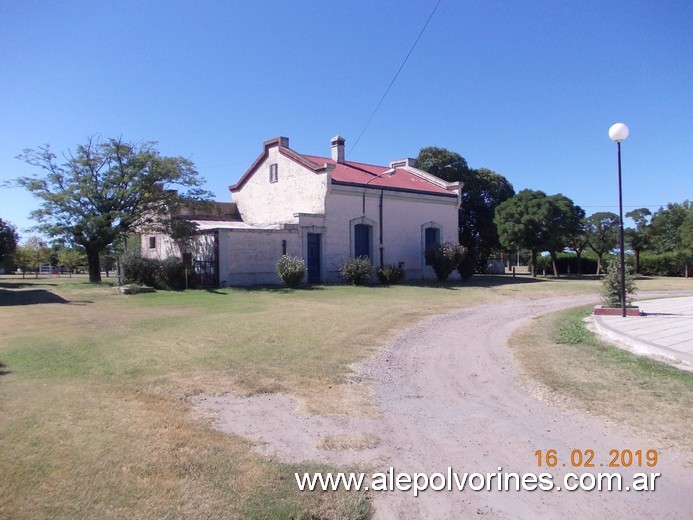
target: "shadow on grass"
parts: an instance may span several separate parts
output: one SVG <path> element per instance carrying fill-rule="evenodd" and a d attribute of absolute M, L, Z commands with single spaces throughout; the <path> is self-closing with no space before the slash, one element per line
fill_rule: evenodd
<path fill-rule="evenodd" d="M 4 281 L 0 282 L 0 288 L 11 289 L 19 289 L 27 287 L 45 286 L 49 286 L 54 287 L 58 285 L 55 283 L 45 283 L 28 281 L 22 280 L 16 281 Z"/>
<path fill-rule="evenodd" d="M 325 290 L 325 287 L 321 285 L 302 285 L 296 288 L 290 288 L 282 286 L 259 285 L 255 286 L 231 286 L 230 288 L 235 291 L 254 292 L 264 292 L 286 294 Z"/>
<path fill-rule="evenodd" d="M 20 306 L 42 304 L 54 304 L 85 305 L 94 302 L 90 301 L 69 301 L 56 294 L 44 289 L 37 289 L 14 291 L 0 289 L 0 307 L 13 306 Z"/>
<path fill-rule="evenodd" d="M 8 366 L 5 363 L 1 362 L 0 363 L 0 376 L 11 374 L 11 371 L 4 369 Z"/>

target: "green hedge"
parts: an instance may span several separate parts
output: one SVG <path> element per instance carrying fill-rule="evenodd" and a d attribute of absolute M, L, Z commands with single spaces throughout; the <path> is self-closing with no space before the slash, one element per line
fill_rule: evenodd
<path fill-rule="evenodd" d="M 684 252 L 654 253 L 643 252 L 640 256 L 640 265 L 639 274 L 647 276 L 662 276 L 681 277 L 685 275 L 685 267 L 688 263 L 689 275 L 693 273 L 693 254 Z"/>

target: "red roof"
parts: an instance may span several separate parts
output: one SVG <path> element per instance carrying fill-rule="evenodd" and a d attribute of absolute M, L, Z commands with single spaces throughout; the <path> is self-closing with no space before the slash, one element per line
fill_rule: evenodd
<path fill-rule="evenodd" d="M 268 155 L 268 148 L 276 146 L 281 154 L 317 173 L 323 171 L 326 165 L 334 165 L 331 175 L 332 184 L 391 190 L 421 193 L 440 196 L 457 197 L 457 192 L 445 188 L 446 183 L 442 180 L 438 183 L 413 173 L 406 168 L 403 161 L 397 162 L 398 166 L 394 169 L 388 167 L 348 161 L 340 163 L 331 158 L 301 154 L 288 147 L 288 137 L 278 137 L 265 142 L 263 152 L 237 182 L 229 187 L 232 192 L 240 190 Z"/>
<path fill-rule="evenodd" d="M 331 176 L 333 184 L 338 184 L 375 187 L 398 191 L 410 191 L 457 197 L 456 193 L 450 191 L 428 180 L 410 172 L 405 168 L 399 167 L 393 170 L 388 167 L 347 161 L 340 163 L 330 158 L 300 154 L 305 158 L 317 164 L 331 164 L 336 165 Z"/>

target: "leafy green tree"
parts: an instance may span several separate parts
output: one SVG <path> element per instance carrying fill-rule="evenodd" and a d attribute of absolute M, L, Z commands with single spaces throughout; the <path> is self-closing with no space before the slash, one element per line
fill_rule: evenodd
<path fill-rule="evenodd" d="M 611 212 L 598 212 L 589 216 L 586 222 L 587 226 L 586 228 L 590 250 L 591 248 L 598 257 L 597 274 L 601 273 L 604 254 L 613 250 L 618 245 L 618 238 L 617 233 L 620 221 L 619 216 Z"/>
<path fill-rule="evenodd" d="M 570 240 L 581 232 L 582 228 L 582 223 L 585 216 L 584 210 L 578 206 L 569 198 L 561 194 L 557 194 L 547 197 L 545 203 L 546 207 L 545 218 L 543 229 L 545 238 L 544 247 L 549 253 L 551 257 L 554 275 L 560 276 L 557 266 L 556 257 L 557 252 L 561 252 L 567 247 Z"/>
<path fill-rule="evenodd" d="M 573 233 L 566 236 L 565 247 L 576 254 L 578 276 L 582 275 L 581 255 L 588 246 L 588 237 L 586 231 L 586 218 L 581 218 L 579 226 Z"/>
<path fill-rule="evenodd" d="M 689 253 L 693 254 L 693 210 L 691 210 L 686 218 L 682 224 L 680 228 L 680 235 L 681 243 L 684 249 L 686 249 Z"/>
<path fill-rule="evenodd" d="M 649 218 L 652 214 L 648 208 L 639 208 L 626 213 L 626 217 L 631 218 L 635 223 L 635 228 L 626 228 L 624 232 L 624 238 L 626 242 L 635 255 L 635 274 L 637 275 L 640 270 L 640 253 L 647 248 L 649 243 Z"/>
<path fill-rule="evenodd" d="M 15 250 L 12 258 L 15 265 L 21 270 L 22 274 L 22 278 L 25 278 L 26 273 L 30 268 L 34 260 L 35 256 L 34 252 L 31 249 L 24 245 L 19 245 Z"/>
<path fill-rule="evenodd" d="M 544 192 L 525 189 L 513 197 L 503 202 L 496 207 L 494 221 L 498 230 L 499 239 L 502 246 L 509 250 L 519 248 L 528 249 L 531 253 L 532 276 L 536 276 L 537 254 L 546 249 L 547 240 L 545 223 L 548 216 L 549 208 L 547 202 L 547 196 Z"/>
<path fill-rule="evenodd" d="M 67 241 L 85 248 L 89 269 L 90 282 L 101 282 L 100 253 L 116 240 L 139 227 L 158 227 L 161 222 L 161 215 L 169 214 L 172 207 L 208 200 L 212 194 L 202 189 L 203 180 L 199 177 L 192 162 L 182 157 L 162 157 L 153 142 L 129 143 L 119 138 L 102 142 L 92 138 L 77 147 L 75 153 L 65 154 L 65 163 L 59 164 L 55 155 L 47 145 L 36 150 L 28 149 L 18 157 L 31 165 L 43 170 L 43 175 L 15 179 L 15 184 L 25 188 L 42 201 L 41 207 L 31 214 L 39 223 L 38 229 L 54 237 L 65 237 Z"/>
<path fill-rule="evenodd" d="M 61 248 L 58 253 L 58 258 L 59 264 L 67 268 L 71 278 L 74 269 L 80 265 L 84 264 L 86 258 L 83 251 L 77 248 Z"/>
<path fill-rule="evenodd" d="M 23 250 L 21 254 L 24 256 L 25 267 L 34 270 L 37 279 L 41 265 L 49 260 L 51 251 L 44 240 L 37 236 L 34 235 L 29 237 L 23 245 Z"/>
<path fill-rule="evenodd" d="M 19 242 L 19 236 L 14 225 L 8 222 L 0 219 L 0 265 L 4 264 L 9 258 L 11 258 L 15 251 Z"/>
<path fill-rule="evenodd" d="M 681 249 L 682 245 L 680 230 L 693 208 L 690 201 L 687 200 L 682 203 L 671 203 L 667 204 L 666 208 L 661 207 L 652 217 L 650 224 L 650 238 L 652 247 L 657 253 L 670 252 L 675 252 Z"/>
<path fill-rule="evenodd" d="M 496 223 L 499 233 L 500 241 L 507 249 L 524 248 L 531 250 L 532 275 L 536 276 L 537 254 L 542 251 L 548 251 L 551 257 L 554 274 L 559 276 L 555 254 L 565 249 L 571 237 L 577 235 L 581 229 L 581 224 L 585 212 L 570 199 L 561 194 L 548 196 L 543 191 L 523 190 L 517 195 L 499 205 L 496 210 Z"/>
<path fill-rule="evenodd" d="M 477 271 L 481 272 L 485 271 L 487 259 L 501 248 L 494 219 L 495 208 L 502 202 L 510 198 L 515 194 L 512 184 L 504 176 L 485 168 L 471 169 L 461 155 L 443 148 L 427 147 L 420 150 L 417 162 L 419 168 L 447 181 L 463 183 L 459 213 L 459 242 L 466 247 Z"/>

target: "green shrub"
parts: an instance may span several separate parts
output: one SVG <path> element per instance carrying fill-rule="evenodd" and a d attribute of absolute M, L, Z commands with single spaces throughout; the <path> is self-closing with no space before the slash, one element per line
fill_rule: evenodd
<path fill-rule="evenodd" d="M 144 258 L 137 252 L 128 252 L 123 256 L 121 264 L 122 276 L 121 284 L 137 284 L 155 287 L 156 282 L 157 272 L 161 263 L 155 259 Z"/>
<path fill-rule="evenodd" d="M 287 287 L 294 288 L 299 286 L 305 274 L 305 264 L 302 258 L 286 255 L 282 255 L 276 265 L 276 272 L 283 284 Z"/>
<path fill-rule="evenodd" d="M 346 283 L 354 285 L 365 285 L 371 282 L 372 276 L 372 265 L 369 258 L 366 256 L 361 256 L 354 259 L 347 260 L 340 266 L 339 271 L 340 275 Z"/>
<path fill-rule="evenodd" d="M 405 272 L 404 268 L 394 264 L 390 264 L 384 266 L 377 269 L 376 273 L 379 280 L 383 285 L 395 285 L 402 281 L 405 276 Z"/>
<path fill-rule="evenodd" d="M 606 272 L 602 280 L 602 302 L 605 307 L 612 307 L 616 308 L 621 307 L 621 282 L 620 259 L 617 257 L 609 261 L 606 268 Z M 626 305 L 630 306 L 632 302 L 632 297 L 636 290 L 636 286 L 633 274 L 633 268 L 626 262 L 625 279 L 625 289 Z"/>
<path fill-rule="evenodd" d="M 693 255 L 680 251 L 681 252 L 651 253 L 641 253 L 639 274 L 650 276 L 684 276 L 686 263 L 690 271 L 693 266 Z"/>
<path fill-rule="evenodd" d="M 432 246 L 425 252 L 425 256 L 427 263 L 431 265 L 439 281 L 445 281 L 452 272 L 462 261 L 466 255 L 467 249 L 459 244 L 446 241 L 438 245 Z"/>
<path fill-rule="evenodd" d="M 157 288 L 166 289 L 182 290 L 186 288 L 186 271 L 185 266 L 181 259 L 176 257 L 169 257 L 160 262 L 156 271 L 155 280 L 155 284 Z M 191 285 L 191 280 L 189 280 L 188 287 Z M 188 272 L 189 278 L 192 273 Z"/>
<path fill-rule="evenodd" d="M 471 278 L 475 272 L 475 267 L 474 262 L 470 255 L 466 254 L 462 260 L 457 267 L 458 272 L 462 280 L 467 280 Z"/>

